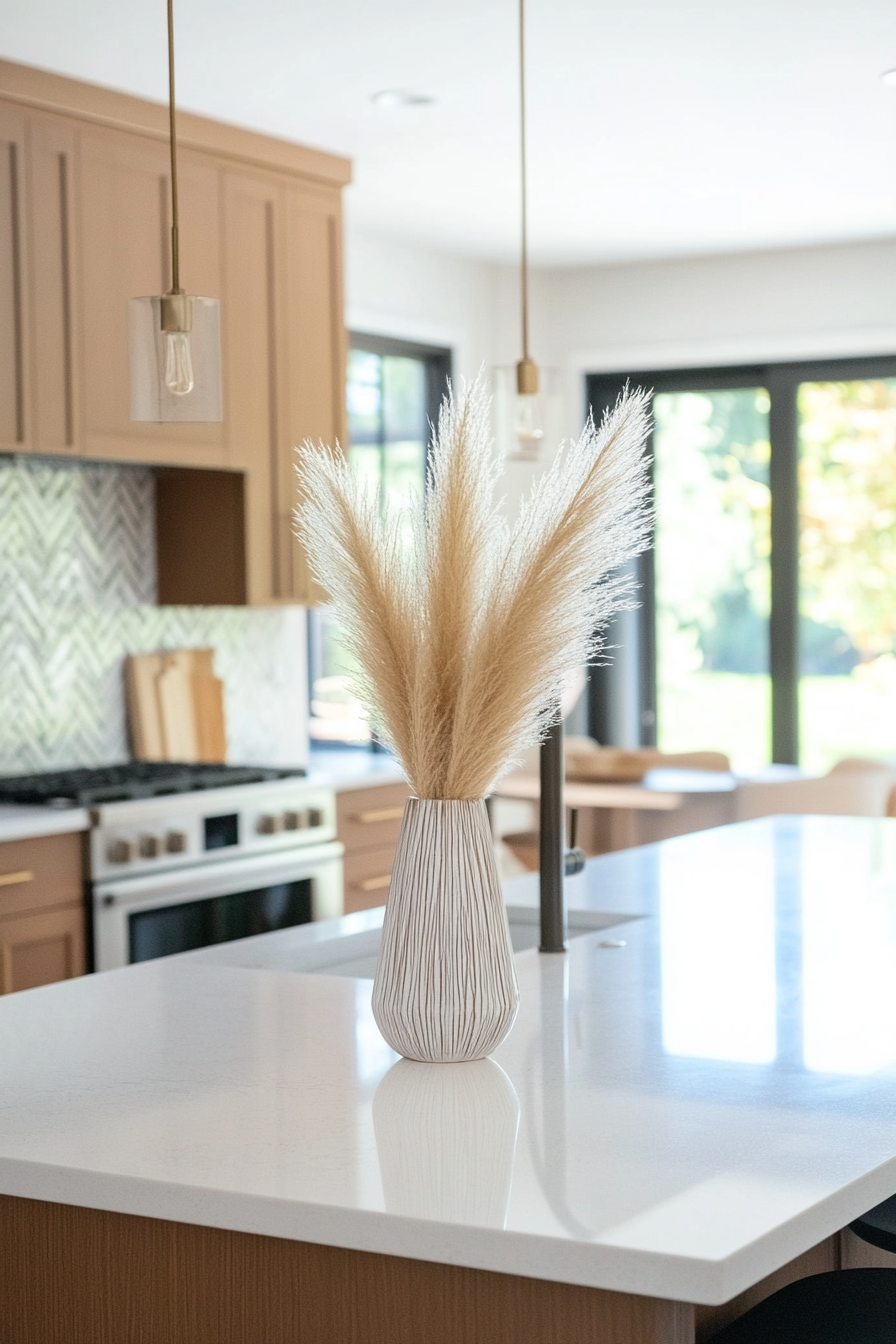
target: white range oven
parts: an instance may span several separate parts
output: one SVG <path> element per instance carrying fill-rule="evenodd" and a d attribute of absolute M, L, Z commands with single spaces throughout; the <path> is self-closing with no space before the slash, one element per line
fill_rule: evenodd
<path fill-rule="evenodd" d="M 42 802 L 50 807 L 83 806 L 90 809 L 89 876 L 86 890 L 88 927 L 92 930 L 93 970 L 103 970 L 338 915 L 343 911 L 342 845 L 336 839 L 336 805 L 333 791 L 306 779 L 300 772 L 266 768 L 133 762 L 125 765 L 0 781 L 0 801 Z"/>
<path fill-rule="evenodd" d="M 113 804 L 94 810 L 91 837 L 92 904 L 95 969 L 102 970 L 341 914 L 343 908 L 342 845 L 336 841 L 335 795 L 295 776 L 284 780 Z"/>

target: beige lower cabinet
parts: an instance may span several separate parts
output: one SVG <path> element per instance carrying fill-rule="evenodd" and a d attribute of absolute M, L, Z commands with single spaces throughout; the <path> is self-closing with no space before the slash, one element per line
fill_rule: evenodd
<path fill-rule="evenodd" d="M 410 791 L 404 782 L 343 791 L 337 795 L 337 838 L 344 844 L 344 910 L 346 914 L 384 904 L 387 898 L 392 869 L 405 803 Z"/>
<path fill-rule="evenodd" d="M 79 904 L 30 915 L 0 920 L 0 992 L 7 993 L 41 986 L 85 973 L 85 938 L 83 905 Z"/>
<path fill-rule="evenodd" d="M 82 852 L 80 832 L 0 843 L 0 993 L 11 993 L 86 973 L 85 916 L 82 879 Z"/>

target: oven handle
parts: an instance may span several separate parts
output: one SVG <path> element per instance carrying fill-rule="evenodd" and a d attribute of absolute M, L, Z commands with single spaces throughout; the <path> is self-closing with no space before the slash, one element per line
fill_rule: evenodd
<path fill-rule="evenodd" d="M 198 865 L 147 875 L 101 881 L 93 884 L 93 901 L 96 908 L 116 906 L 129 909 L 156 908 L 294 881 L 315 877 L 323 867 L 341 863 L 344 848 L 340 842 L 329 842 L 322 845 L 265 855 Z"/>

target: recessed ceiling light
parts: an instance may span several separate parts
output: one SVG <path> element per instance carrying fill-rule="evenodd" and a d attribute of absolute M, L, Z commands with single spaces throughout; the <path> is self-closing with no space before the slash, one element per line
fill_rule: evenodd
<path fill-rule="evenodd" d="M 386 89 L 372 95 L 371 100 L 376 106 L 387 109 L 391 109 L 430 105 L 435 101 L 434 97 L 405 90 L 395 89 Z"/>
<path fill-rule="evenodd" d="M 883 72 L 880 77 L 883 83 L 892 86 L 896 86 L 896 68 L 892 68 Z"/>

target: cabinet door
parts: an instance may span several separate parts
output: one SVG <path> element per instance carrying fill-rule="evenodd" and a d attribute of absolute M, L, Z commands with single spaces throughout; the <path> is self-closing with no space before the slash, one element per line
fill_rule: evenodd
<path fill-rule="evenodd" d="M 31 988 L 83 974 L 86 968 L 85 955 L 84 911 L 82 905 L 73 905 L 35 914 L 0 919 L 0 992 L 8 993 Z"/>
<path fill-rule="evenodd" d="M 78 308 L 73 261 L 77 253 L 73 208 L 76 167 L 76 132 L 62 119 L 35 116 L 29 119 L 30 236 L 31 240 L 30 281 L 33 450 L 56 455 L 76 452 L 80 435 L 77 379 L 78 355 L 75 326 Z"/>
<path fill-rule="evenodd" d="M 278 452 L 278 393 L 282 352 L 277 320 L 276 248 L 280 190 L 276 180 L 228 169 L 224 183 L 224 298 L 222 304 L 222 327 L 227 455 L 228 466 L 245 472 L 246 581 L 249 603 L 268 604 L 278 595 L 275 574 L 273 493 Z"/>
<path fill-rule="evenodd" d="M 30 427 L 27 413 L 28 375 L 26 364 L 27 327 L 25 277 L 27 230 L 25 226 L 25 119 L 17 109 L 0 103 L 0 451 L 22 451 L 30 446 Z"/>
<path fill-rule="evenodd" d="M 82 901 L 82 833 L 72 832 L 0 843 L 0 918 L 33 914 L 40 910 Z"/>
<path fill-rule="evenodd" d="M 293 536 L 293 511 L 296 501 L 295 446 L 307 438 L 332 442 L 343 436 L 345 348 L 342 308 L 341 245 L 338 191 L 288 186 L 274 176 L 227 170 L 224 189 L 224 255 L 225 301 L 221 308 L 224 337 L 228 465 L 246 472 L 246 523 L 249 602 L 306 603 L 321 596 L 310 577 L 302 549 Z"/>
<path fill-rule="evenodd" d="M 284 188 L 283 215 L 283 318 L 287 364 L 284 376 L 283 416 L 274 504 L 277 575 L 281 598 L 304 604 L 320 600 L 322 594 L 310 575 L 304 553 L 293 534 L 293 512 L 297 497 L 294 448 L 306 439 L 332 444 L 345 441 L 345 337 L 342 289 L 339 193 L 310 188 Z"/>
<path fill-rule="evenodd" d="M 396 846 L 394 844 L 376 849 L 364 850 L 354 854 L 346 854 L 343 865 L 344 883 L 344 913 L 348 914 L 385 904 L 388 897 Z"/>
<path fill-rule="evenodd" d="M 136 134 L 93 128 L 82 132 L 78 199 L 80 252 L 81 338 L 85 354 L 83 375 L 85 456 L 195 466 L 223 465 L 223 427 L 218 424 L 137 424 L 130 420 L 126 317 L 128 298 L 163 293 L 170 285 L 170 178 L 167 145 Z M 220 299 L 219 171 L 200 156 L 183 150 L 179 156 L 181 284 L 188 292 Z"/>

